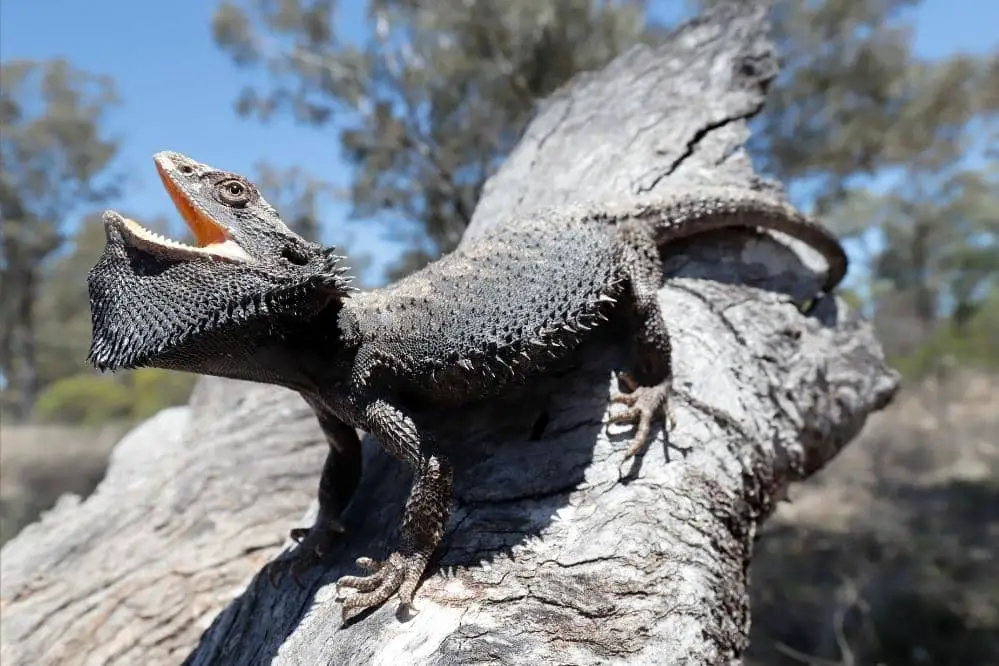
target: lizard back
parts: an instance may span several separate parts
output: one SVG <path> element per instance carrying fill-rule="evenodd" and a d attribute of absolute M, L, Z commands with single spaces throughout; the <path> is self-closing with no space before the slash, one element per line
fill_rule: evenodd
<path fill-rule="evenodd" d="M 449 254 L 388 287 L 354 296 L 346 306 L 355 313 L 361 334 L 384 362 L 405 365 L 409 376 L 419 376 L 418 387 L 439 392 L 442 386 L 450 386 L 464 395 L 489 392 L 513 380 L 525 379 L 573 349 L 586 331 L 602 323 L 619 295 L 624 278 L 613 224 L 542 215 L 485 233 L 472 243 Z"/>

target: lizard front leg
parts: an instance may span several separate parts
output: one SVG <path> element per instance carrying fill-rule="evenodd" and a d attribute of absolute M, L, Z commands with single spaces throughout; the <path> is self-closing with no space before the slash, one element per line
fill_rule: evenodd
<path fill-rule="evenodd" d="M 414 476 L 403 519 L 401 544 L 385 561 L 377 562 L 365 557 L 359 558 L 357 564 L 371 573 L 364 576 L 344 576 L 337 583 L 338 588 L 350 588 L 357 591 L 343 600 L 342 619 L 346 622 L 363 612 L 384 602 L 397 592 L 402 606 L 411 608 L 413 595 L 433 552 L 440 543 L 449 517 L 452 488 L 452 475 L 450 466 L 444 458 L 421 451 L 422 438 L 413 420 L 386 402 L 377 399 L 364 411 L 370 429 L 390 455 L 414 467 Z"/>
<path fill-rule="evenodd" d="M 655 241 L 644 227 L 624 222 L 618 228 L 618 237 L 621 247 L 623 264 L 628 280 L 631 317 L 634 322 L 636 377 L 622 376 L 629 389 L 629 393 L 619 393 L 611 397 L 611 402 L 624 404 L 628 408 L 609 417 L 609 423 L 632 422 L 636 424 L 633 439 L 625 455 L 626 460 L 646 448 L 654 417 L 661 416 L 670 427 L 674 424 L 669 402 L 673 381 L 671 355 L 672 351 L 669 333 L 658 299 L 658 292 L 662 279 L 661 261 Z"/>
<path fill-rule="evenodd" d="M 341 521 L 341 516 L 357 487 L 361 474 L 362 459 L 360 442 L 355 429 L 330 414 L 318 411 L 320 426 L 326 436 L 329 448 L 319 484 L 318 493 L 319 510 L 316 520 L 310 528 L 293 528 L 289 535 L 300 545 L 289 557 L 271 563 L 268 572 L 268 579 L 273 586 L 284 572 L 290 572 L 292 579 L 301 586 L 299 577 L 306 570 L 320 563 L 330 551 L 334 542 L 345 530 Z"/>

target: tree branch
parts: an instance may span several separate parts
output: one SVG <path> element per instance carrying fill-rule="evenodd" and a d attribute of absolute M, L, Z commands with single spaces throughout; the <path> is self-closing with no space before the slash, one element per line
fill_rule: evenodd
<path fill-rule="evenodd" d="M 463 444 L 456 462 L 456 502 L 447 537 L 416 598 L 420 613 L 408 622 L 395 618 L 395 600 L 348 628 L 340 628 L 333 581 L 354 569 L 353 558 L 385 554 L 401 513 L 409 475 L 367 439 L 362 485 L 345 518 L 348 530 L 328 569 L 314 571 L 301 591 L 289 581 L 276 591 L 257 573 L 278 551 L 295 520 L 313 497 L 326 448 L 312 415 L 299 397 L 279 389 L 211 379 L 201 380 L 188 408 L 170 409 L 139 427 L 114 452 L 107 478 L 87 501 L 67 500 L 4 547 L 2 555 L 3 661 L 10 664 L 95 663 L 193 664 L 322 663 L 729 663 L 746 649 L 749 615 L 746 575 L 754 534 L 791 482 L 806 478 L 827 463 L 896 392 L 897 376 L 886 367 L 871 328 L 841 302 L 828 297 L 805 317 L 794 303 L 816 292 L 822 268 L 809 251 L 798 253 L 768 236 L 746 232 L 707 235 L 676 249 L 665 261 L 670 280 L 659 296 L 675 340 L 677 426 L 667 447 L 658 439 L 642 458 L 620 470 L 624 435 L 603 428 L 612 369 L 622 360 L 617 345 L 594 339 L 576 371 L 538 381 L 519 399 L 441 416 Z M 581 76 L 544 104 L 506 164 L 488 183 L 465 240 L 507 218 L 571 200 L 616 201 L 656 190 L 707 182 L 772 187 L 754 175 L 742 145 L 748 136 L 745 120 L 758 110 L 776 67 L 760 10 L 726 8 L 682 28 L 662 48 L 635 47 L 598 73 Z"/>

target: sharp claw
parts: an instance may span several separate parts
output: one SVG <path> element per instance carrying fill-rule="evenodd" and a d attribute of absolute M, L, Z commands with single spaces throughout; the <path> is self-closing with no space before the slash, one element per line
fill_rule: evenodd
<path fill-rule="evenodd" d="M 636 436 L 632 441 L 628 449 L 624 455 L 624 460 L 629 460 L 645 448 L 648 444 L 647 437 L 643 437 L 640 439 Z"/>
<path fill-rule="evenodd" d="M 632 458 L 643 450 L 647 445 L 654 417 L 661 412 L 668 429 L 675 428 L 676 421 L 668 401 L 669 395 L 669 383 L 650 386 L 633 386 L 631 393 L 617 394 L 610 398 L 610 402 L 628 405 L 628 408 L 608 416 L 608 424 L 625 423 L 633 423 L 635 434 L 624 456 L 625 461 Z M 627 383 L 634 383 L 629 379 L 622 375 L 622 379 Z"/>
<path fill-rule="evenodd" d="M 618 375 L 619 380 L 625 385 L 629 392 L 634 392 L 639 386 L 635 379 L 628 373 L 621 372 Z"/>
<path fill-rule="evenodd" d="M 383 568 L 383 563 L 374 560 L 368 557 L 360 557 L 355 560 L 357 566 L 373 573 L 376 573 Z"/>
<path fill-rule="evenodd" d="M 342 620 L 346 622 L 367 610 L 381 604 L 398 592 L 401 606 L 406 606 L 415 611 L 412 602 L 412 597 L 425 568 L 427 556 L 419 554 L 403 555 L 397 552 L 384 561 L 375 561 L 367 557 L 358 558 L 357 562 L 358 566 L 373 573 L 363 576 L 343 576 L 337 582 L 337 590 L 348 588 L 356 591 L 343 601 Z"/>
<path fill-rule="evenodd" d="M 636 407 L 632 407 L 609 416 L 608 423 L 613 424 L 624 422 L 631 422 L 642 416 L 642 411 Z"/>
<path fill-rule="evenodd" d="M 375 573 L 367 576 L 345 576 L 337 581 L 337 587 L 338 591 L 342 587 L 356 590 L 359 592 L 370 592 L 376 589 L 382 584 L 384 577 L 381 573 Z"/>

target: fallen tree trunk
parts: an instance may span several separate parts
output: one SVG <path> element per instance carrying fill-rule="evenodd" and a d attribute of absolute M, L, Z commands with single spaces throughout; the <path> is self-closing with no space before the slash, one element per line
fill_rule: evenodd
<path fill-rule="evenodd" d="M 747 576 L 754 533 L 789 486 L 826 465 L 898 388 L 869 326 L 837 299 L 825 297 L 807 317 L 795 304 L 818 291 L 823 267 L 811 252 L 758 233 L 728 233 L 701 237 L 671 251 L 660 299 L 674 336 L 677 424 L 666 447 L 659 438 L 641 459 L 620 468 L 626 432 L 605 434 L 607 399 L 619 349 L 606 341 L 593 341 L 575 371 L 539 382 L 519 399 L 441 416 L 461 438 L 453 516 L 439 558 L 417 592 L 418 615 L 399 620 L 394 599 L 360 622 L 341 629 L 333 581 L 354 569 L 353 558 L 387 554 L 409 484 L 406 471 L 366 440 L 364 480 L 345 518 L 348 529 L 331 566 L 304 578 L 305 590 L 288 581 L 275 590 L 258 571 L 283 548 L 288 528 L 312 521 L 300 512 L 313 498 L 326 448 L 309 408 L 292 392 L 214 378 L 201 380 L 188 407 L 167 410 L 139 427 L 115 449 L 106 479 L 87 500 L 67 499 L 5 546 L 2 553 L 3 664 L 188 664 L 531 663 L 729 663 L 745 650 L 749 623 Z M 605 203 L 702 183 L 774 187 L 755 176 L 742 146 L 777 66 L 760 10 L 726 8 L 683 27 L 662 48 L 634 48 L 595 74 L 582 75 L 542 105 L 515 152 L 489 182 L 465 238 L 545 206 L 583 199 Z"/>

